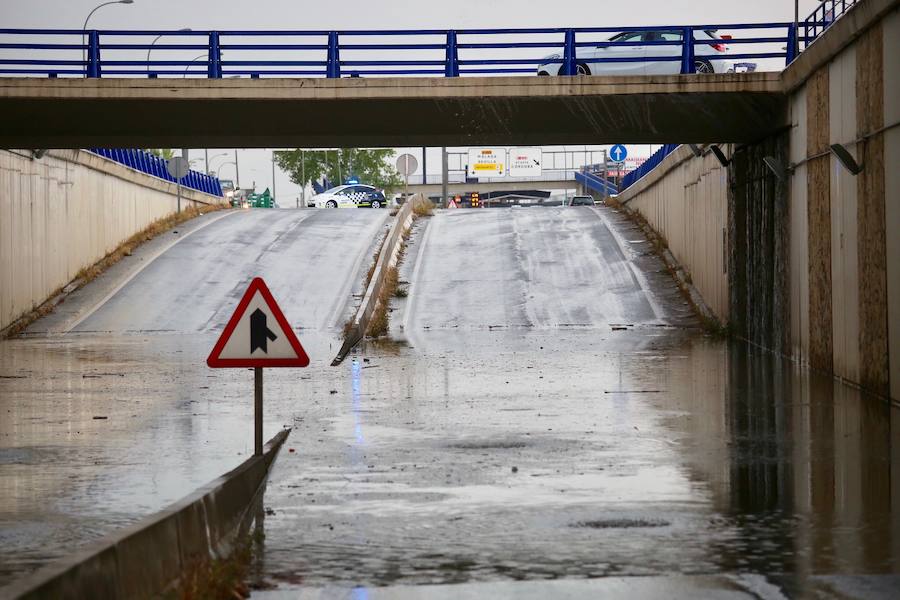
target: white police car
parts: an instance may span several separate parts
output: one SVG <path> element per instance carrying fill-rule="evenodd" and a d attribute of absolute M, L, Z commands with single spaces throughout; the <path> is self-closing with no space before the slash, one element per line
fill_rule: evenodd
<path fill-rule="evenodd" d="M 384 194 L 373 186 L 358 184 L 336 186 L 312 197 L 311 202 L 316 208 L 363 207 L 380 208 L 386 204 Z"/>

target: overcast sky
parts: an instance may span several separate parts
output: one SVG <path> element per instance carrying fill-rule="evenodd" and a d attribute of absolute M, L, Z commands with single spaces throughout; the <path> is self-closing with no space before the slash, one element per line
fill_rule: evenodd
<path fill-rule="evenodd" d="M 90 23 L 91 29 L 297 29 L 385 29 L 524 27 L 605 27 L 610 26 L 770 22 L 793 20 L 794 2 L 790 0 L 558 0 L 551 2 L 516 0 L 462 0 L 413 2 L 409 0 L 134 0 L 134 4 L 105 6 L 94 14 Z M 53 28 L 80 29 L 86 17 L 101 0 L 0 0 L 0 21 L 5 28 Z M 248 187 L 255 180 L 258 190 L 272 185 L 271 152 L 264 150 L 240 150 L 241 184 Z M 276 176 L 277 191 L 284 204 L 299 194 L 298 187 L 290 183 L 285 174 L 279 172 Z M 820 4 L 819 0 L 799 0 L 801 20 Z M 428 155 L 429 175 L 440 171 L 438 149 Z M 629 151 L 636 155 L 649 154 L 649 147 L 635 147 Z M 192 152 L 191 158 L 203 157 L 200 149 Z M 230 177 L 234 174 L 223 170 L 222 177 Z M 210 156 L 223 152 L 210 150 Z M 202 170 L 202 161 L 194 165 Z M 218 158 L 213 165 L 226 159 Z"/>

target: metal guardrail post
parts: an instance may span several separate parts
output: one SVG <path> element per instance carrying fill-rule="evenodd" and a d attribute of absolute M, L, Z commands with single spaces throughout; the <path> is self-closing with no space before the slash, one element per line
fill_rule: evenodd
<path fill-rule="evenodd" d="M 220 39 L 220 34 L 216 31 L 212 31 L 209 35 L 208 60 L 208 78 L 213 78 L 215 79 L 222 78 L 221 54 Z"/>
<path fill-rule="evenodd" d="M 572 76 L 577 74 L 576 54 L 575 37 L 575 33 L 573 29 L 567 29 L 565 35 L 563 61 L 560 73 L 562 75 Z"/>
<path fill-rule="evenodd" d="M 454 30 L 447 31 L 445 62 L 445 77 L 459 77 L 459 67 L 457 41 L 457 36 Z"/>
<path fill-rule="evenodd" d="M 798 35 L 798 28 L 796 24 L 792 23 L 788 28 L 786 55 L 786 66 L 791 64 L 796 58 L 799 52 Z"/>
<path fill-rule="evenodd" d="M 326 78 L 340 78 L 341 74 L 339 55 L 339 50 L 338 33 L 333 31 L 329 32 L 328 41 L 327 59 L 326 64 Z"/>
<path fill-rule="evenodd" d="M 683 47 L 681 67 L 681 74 L 691 74 L 696 73 L 693 28 L 689 27 L 685 27 L 683 30 L 682 41 Z"/>
<path fill-rule="evenodd" d="M 95 30 L 91 30 L 88 34 L 88 53 L 87 76 L 89 78 L 101 78 L 99 32 Z"/>

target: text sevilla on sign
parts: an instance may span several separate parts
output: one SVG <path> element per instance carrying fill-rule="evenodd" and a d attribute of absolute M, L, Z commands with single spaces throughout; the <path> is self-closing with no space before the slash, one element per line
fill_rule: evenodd
<path fill-rule="evenodd" d="M 207 360 L 207 365 L 212 368 L 243 367 L 306 367 L 309 363 L 309 358 L 262 278 L 254 278 L 247 289 Z"/>

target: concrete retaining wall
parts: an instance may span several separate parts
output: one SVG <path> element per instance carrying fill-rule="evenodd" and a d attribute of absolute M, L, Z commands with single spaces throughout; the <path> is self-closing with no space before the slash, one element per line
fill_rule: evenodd
<path fill-rule="evenodd" d="M 866 0 L 847 15 L 855 17 L 822 39 L 837 51 L 831 58 L 812 64 L 807 74 L 793 68 L 785 73 L 785 79 L 797 84 L 790 103 L 790 160 L 795 167 L 791 184 L 790 230 L 791 248 L 790 278 L 791 329 L 789 353 L 798 360 L 895 400 L 900 398 L 900 247 L 896 234 L 900 229 L 898 167 L 900 163 L 900 4 L 895 0 Z M 828 150 L 829 144 L 843 144 L 865 167 L 857 177 L 850 174 Z"/>
<path fill-rule="evenodd" d="M 184 569 L 197 559 L 229 554 L 236 532 L 244 522 L 252 502 L 266 479 L 269 468 L 290 430 L 283 430 L 266 445 L 263 455 L 252 457 L 233 470 L 167 508 L 123 530 L 118 531 L 90 545 L 75 555 L 52 564 L 0 591 L 5 598 L 37 599 L 50 598 L 63 600 L 89 598 L 97 600 L 125 598 L 155 598 L 180 577 Z"/>
<path fill-rule="evenodd" d="M 124 241 L 156 220 L 175 212 L 177 203 L 175 185 L 85 151 L 71 150 L 51 151 L 39 159 L 32 159 L 29 150 L 0 150 L 0 330 L 45 301 L 54 291 L 72 281 L 80 270 L 98 261 Z M 222 198 L 182 189 L 182 205 L 219 203 Z"/>
<path fill-rule="evenodd" d="M 666 241 L 671 252 L 690 275 L 693 284 L 715 316 L 724 324 L 729 321 L 729 302 L 725 255 L 725 237 L 728 223 L 725 198 L 727 194 L 728 179 L 726 170 L 709 151 L 697 159 L 687 146 L 682 146 L 669 155 L 656 169 L 620 195 L 619 200 L 629 209 L 639 211 Z M 731 154 L 730 146 L 724 149 Z"/>
<path fill-rule="evenodd" d="M 333 361 L 332 366 L 339 364 L 356 344 L 364 337 L 376 308 L 389 269 L 396 265 L 402 243 L 402 234 L 405 229 L 411 226 L 413 219 L 412 205 L 418 199 L 424 198 L 420 195 L 415 195 L 403 204 L 396 215 L 390 231 L 382 246 L 377 259 L 375 268 L 363 298 L 346 336 L 342 347 Z"/>
<path fill-rule="evenodd" d="M 684 146 L 619 197 L 627 206 L 637 209 L 668 241 L 673 254 L 691 274 L 694 283 L 712 310 L 740 336 L 883 396 L 900 401 L 900 234 L 900 16 L 899 0 L 868 0 L 857 4 L 782 74 L 783 87 L 789 95 L 784 133 L 744 146 L 721 146 L 733 161 L 725 171 L 709 154 L 698 159 Z M 828 151 L 831 144 L 843 144 L 865 168 L 855 177 Z M 783 183 L 763 166 L 762 157 L 774 157 L 789 169 Z M 719 260 L 724 254 L 731 258 L 725 266 Z"/>

